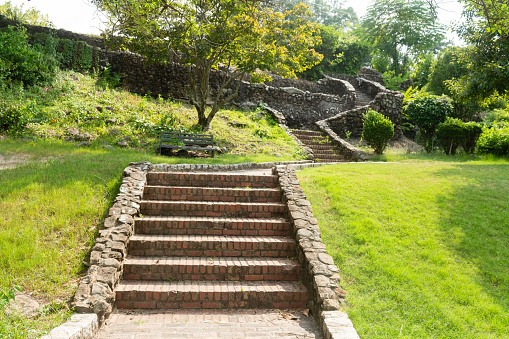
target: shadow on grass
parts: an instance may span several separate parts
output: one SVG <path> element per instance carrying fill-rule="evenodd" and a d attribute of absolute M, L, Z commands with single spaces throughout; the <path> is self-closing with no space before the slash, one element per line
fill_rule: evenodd
<path fill-rule="evenodd" d="M 505 321 L 505 325 L 509 327 L 509 197 L 509 164 L 493 164 L 455 165 L 451 168 L 440 170 L 435 175 L 444 177 L 448 180 L 458 180 L 463 183 L 446 196 L 442 196 L 437 199 L 437 203 L 443 212 L 440 225 L 445 235 L 445 243 L 462 259 L 477 268 L 478 274 L 472 278 L 493 300 L 503 311 L 506 315 L 500 315 L 500 321 Z"/>

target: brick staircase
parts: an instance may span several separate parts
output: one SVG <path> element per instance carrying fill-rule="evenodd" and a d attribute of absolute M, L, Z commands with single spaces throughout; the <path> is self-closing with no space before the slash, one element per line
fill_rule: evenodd
<path fill-rule="evenodd" d="M 314 156 L 314 160 L 317 162 L 333 162 L 344 161 L 344 156 L 340 154 L 339 150 L 336 148 L 322 132 L 307 130 L 292 130 L 295 136 L 307 146 L 313 150 Z"/>
<path fill-rule="evenodd" d="M 287 208 L 282 202 L 277 176 L 265 176 L 230 174 L 160 173 L 148 173 L 141 206 L 141 216 L 135 219 L 135 233 L 130 239 L 127 258 L 124 263 L 123 279 L 116 290 L 116 304 L 117 308 L 166 309 L 189 308 L 301 308 L 306 306 L 307 291 L 300 281 L 300 267 L 297 261 L 289 258 L 295 257 L 295 241 L 289 237 L 290 224 L 286 218 Z"/>

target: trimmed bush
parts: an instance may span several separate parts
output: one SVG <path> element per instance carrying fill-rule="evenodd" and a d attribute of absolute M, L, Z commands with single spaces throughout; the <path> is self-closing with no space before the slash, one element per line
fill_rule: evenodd
<path fill-rule="evenodd" d="M 480 137 L 482 133 L 482 130 L 481 125 L 475 122 L 469 122 L 464 124 L 467 130 L 467 136 L 466 140 L 462 143 L 462 146 L 465 152 L 468 153 L 473 154 L 475 151 L 476 146 Z"/>
<path fill-rule="evenodd" d="M 435 136 L 437 126 L 446 120 L 446 117 L 452 114 L 453 110 L 450 99 L 444 96 L 439 97 L 434 95 L 423 94 L 408 102 L 407 106 L 405 106 L 403 112 L 408 115 L 412 122 L 419 127 L 424 143 L 424 148 L 429 154 L 433 149 L 433 140 Z"/>
<path fill-rule="evenodd" d="M 492 154 L 499 156 L 509 155 L 509 126 L 500 126 L 496 123 L 490 128 L 485 128 L 482 133 L 477 143 L 479 153 Z"/>
<path fill-rule="evenodd" d="M 459 119 L 448 117 L 445 122 L 438 125 L 437 132 L 437 140 L 439 145 L 447 155 L 452 154 L 453 156 L 456 152 L 456 149 L 461 145 L 467 141 L 468 135 L 468 130 L 464 122 Z"/>
<path fill-rule="evenodd" d="M 382 154 L 386 147 L 387 143 L 394 135 L 394 126 L 390 120 L 379 112 L 374 111 L 370 109 L 367 113 L 363 115 L 363 127 L 362 138 L 366 140 L 367 144 L 373 148 L 376 154 Z"/>

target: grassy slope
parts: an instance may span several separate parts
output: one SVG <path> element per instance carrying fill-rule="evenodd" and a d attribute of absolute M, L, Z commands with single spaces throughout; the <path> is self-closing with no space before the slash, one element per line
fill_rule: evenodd
<path fill-rule="evenodd" d="M 428 160 L 412 160 L 407 163 L 391 164 L 351 164 L 304 170 L 298 174 L 319 221 L 328 250 L 341 270 L 343 286 L 349 293 L 347 311 L 362 338 L 509 338 L 509 229 L 506 224 L 509 219 L 509 163 L 505 161 L 479 161 L 447 162 Z"/>
<path fill-rule="evenodd" d="M 95 86 L 95 78 L 65 71 L 52 87 L 22 91 L 14 89 L 0 92 L 0 99 L 8 105 L 29 108 L 42 118 L 37 124 L 31 124 L 25 133 L 31 141 L 0 140 L 0 154 L 8 158 L 12 156 L 25 156 L 27 163 L 15 169 L 0 170 L 0 287 L 0 293 L 17 286 L 44 302 L 52 302 L 40 317 L 33 320 L 19 319 L 0 312 L 0 338 L 38 337 L 63 321 L 69 314 L 65 304 L 71 297 L 76 287 L 80 272 L 85 272 L 82 264 L 96 231 L 118 191 L 122 170 L 132 161 L 150 161 L 154 163 L 208 163 L 219 164 L 302 159 L 302 154 L 293 140 L 287 136 L 269 119 L 259 112 L 220 111 L 212 125 L 212 132 L 220 146 L 229 148 L 230 153 L 210 158 L 173 158 L 157 156 L 153 148 L 158 142 L 158 131 L 165 117 L 170 117 L 168 127 L 191 129 L 196 117 L 193 109 L 183 104 L 143 97 L 120 91 L 103 90 Z M 95 137 L 91 148 L 78 148 L 75 144 L 62 141 L 69 126 L 91 134 Z M 98 147 L 105 143 L 114 144 L 125 136 L 130 136 L 129 149 L 106 150 Z M 117 119 L 115 126 L 105 125 L 105 119 Z M 232 127 L 230 121 L 245 124 L 243 128 Z M 112 107 L 100 112 L 95 107 Z M 42 136 L 56 136 L 42 140 Z"/>

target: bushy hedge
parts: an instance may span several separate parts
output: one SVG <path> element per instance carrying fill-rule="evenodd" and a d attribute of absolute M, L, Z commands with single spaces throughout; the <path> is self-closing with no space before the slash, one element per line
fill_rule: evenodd
<path fill-rule="evenodd" d="M 382 154 L 386 147 L 387 143 L 394 135 L 394 126 L 390 120 L 379 112 L 374 111 L 370 109 L 367 113 L 363 115 L 363 128 L 362 137 L 367 143 L 367 144 L 373 148 L 376 154 Z"/>
<path fill-rule="evenodd" d="M 477 144 L 479 153 L 492 154 L 499 156 L 505 156 L 509 155 L 509 125 L 500 125 L 495 122 L 491 128 L 485 128 L 482 133 L 479 139 Z"/>
<path fill-rule="evenodd" d="M 446 154 L 455 154 L 458 147 L 461 145 L 465 152 L 470 153 L 474 153 L 476 144 L 482 131 L 481 127 L 474 122 L 465 123 L 459 119 L 448 117 L 444 123 L 439 124 L 437 131 L 437 138 L 439 146 L 441 147 Z"/>
<path fill-rule="evenodd" d="M 437 126 L 446 120 L 446 117 L 452 115 L 453 109 L 450 101 L 451 100 L 444 96 L 438 96 L 426 94 L 424 93 L 413 99 L 405 106 L 403 112 L 410 118 L 412 123 L 419 127 L 424 143 L 424 147 L 427 152 L 431 152 L 433 148 L 433 140 L 435 136 Z"/>
<path fill-rule="evenodd" d="M 37 84 L 42 85 L 53 80 L 56 74 L 58 62 L 50 55 L 46 54 L 42 47 L 29 45 L 26 30 L 21 27 L 15 28 L 11 26 L 0 30 L 0 80 L 7 82 L 22 82 L 24 85 L 29 86 Z"/>

